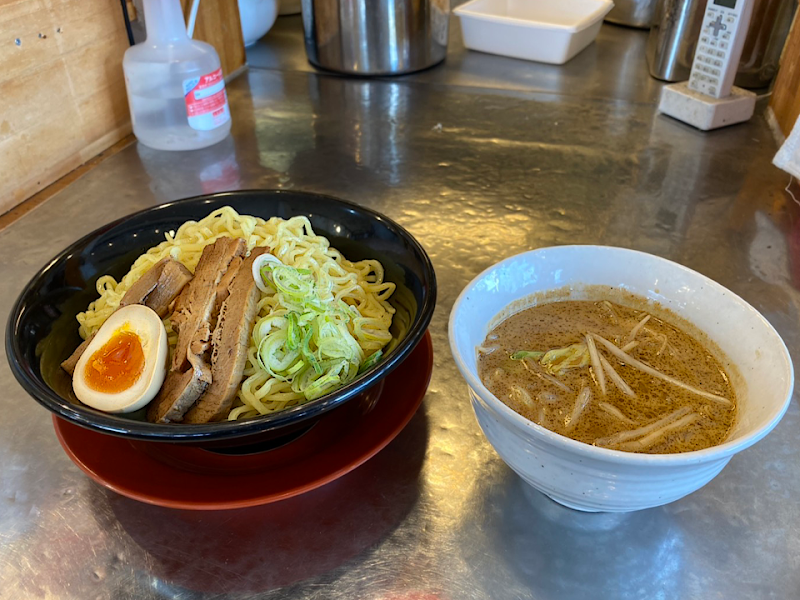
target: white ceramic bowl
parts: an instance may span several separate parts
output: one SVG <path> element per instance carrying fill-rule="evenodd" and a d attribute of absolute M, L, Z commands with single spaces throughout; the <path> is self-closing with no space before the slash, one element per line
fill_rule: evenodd
<path fill-rule="evenodd" d="M 737 295 L 697 272 L 656 256 L 625 249 L 599 246 L 565 246 L 540 249 L 511 257 L 485 270 L 464 289 L 453 307 L 449 325 L 450 345 L 455 361 L 468 385 L 477 420 L 487 438 L 504 461 L 528 483 L 563 505 L 580 510 L 619 512 L 648 508 L 672 502 L 702 487 L 722 470 L 734 454 L 754 444 L 774 428 L 785 413 L 792 395 L 794 380 L 792 361 L 782 339 L 764 317 Z M 510 304 L 538 293 L 570 286 L 611 285 L 659 302 L 706 333 L 732 361 L 744 380 L 737 388 L 740 415 L 726 443 L 704 450 L 668 455 L 635 454 L 596 447 L 572 440 L 538 426 L 507 407 L 484 386 L 477 375 L 476 347 L 484 341 L 493 318 Z"/>
<path fill-rule="evenodd" d="M 276 21 L 278 14 L 278 0 L 238 0 L 240 19 L 243 35 L 244 47 L 248 47 L 254 44 L 270 30 Z"/>

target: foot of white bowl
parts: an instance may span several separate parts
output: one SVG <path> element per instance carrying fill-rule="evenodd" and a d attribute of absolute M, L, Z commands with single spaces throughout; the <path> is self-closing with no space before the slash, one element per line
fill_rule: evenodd
<path fill-rule="evenodd" d="M 560 505 L 573 510 L 584 512 L 594 513 L 605 512 L 609 512 L 596 509 L 590 508 L 578 505 L 565 501 L 559 499 L 550 495 L 544 494 L 549 498 Z"/>

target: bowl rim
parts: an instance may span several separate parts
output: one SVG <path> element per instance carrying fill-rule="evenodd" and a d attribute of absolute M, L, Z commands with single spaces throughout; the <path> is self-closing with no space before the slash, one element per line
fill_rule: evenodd
<path fill-rule="evenodd" d="M 7 360 L 11 371 L 22 388 L 36 401 L 55 414 L 69 421 L 94 430 L 131 439 L 179 443 L 230 440 L 266 432 L 290 423 L 299 423 L 326 412 L 344 403 L 394 370 L 411 352 L 422 339 L 432 319 L 437 297 L 437 281 L 431 260 L 424 248 L 409 231 L 385 215 L 370 208 L 330 195 L 300 190 L 260 189 L 243 189 L 188 197 L 154 205 L 120 217 L 82 236 L 45 263 L 31 278 L 19 293 L 7 320 L 5 342 Z M 77 406 L 63 398 L 36 376 L 34 371 L 25 367 L 21 359 L 25 353 L 20 344 L 20 330 L 24 314 L 24 302 L 40 280 L 88 242 L 131 219 L 165 210 L 177 205 L 194 204 L 200 207 L 214 203 L 226 205 L 226 200 L 254 195 L 287 196 L 301 195 L 340 205 L 345 209 L 364 214 L 384 224 L 408 243 L 421 260 L 421 269 L 429 280 L 422 282 L 427 291 L 418 309 L 418 317 L 411 325 L 405 337 L 385 360 L 381 361 L 371 370 L 335 391 L 320 398 L 282 411 L 231 423 L 224 421 L 201 424 L 159 424 L 127 418 L 118 414 L 104 413 L 87 407 Z"/>
<path fill-rule="evenodd" d="M 738 295 L 705 275 L 671 260 L 642 251 L 607 245 L 577 244 L 573 245 L 547 246 L 513 255 L 486 268 L 467 284 L 457 298 L 451 311 L 448 326 L 448 333 L 451 352 L 458 368 L 473 393 L 508 420 L 515 427 L 564 451 L 594 459 L 632 467 L 662 466 L 675 467 L 709 462 L 730 457 L 756 443 L 768 434 L 782 419 L 791 402 L 794 386 L 794 372 L 792 360 L 784 341 L 775 329 L 763 315 Z M 603 252 L 619 252 L 662 263 L 666 267 L 682 271 L 692 277 L 700 279 L 704 285 L 730 295 L 732 301 L 739 303 L 756 316 L 774 337 L 781 350 L 789 376 L 784 400 L 767 423 L 738 439 L 700 450 L 671 454 L 649 454 L 620 451 L 595 446 L 569 438 L 536 424 L 516 412 L 501 401 L 485 387 L 479 377 L 468 368 L 458 348 L 457 339 L 458 334 L 457 323 L 461 308 L 466 302 L 467 295 L 475 290 L 478 283 L 489 274 L 510 263 L 522 261 L 546 251 L 555 251 L 563 252 L 587 252 L 591 257 Z"/>

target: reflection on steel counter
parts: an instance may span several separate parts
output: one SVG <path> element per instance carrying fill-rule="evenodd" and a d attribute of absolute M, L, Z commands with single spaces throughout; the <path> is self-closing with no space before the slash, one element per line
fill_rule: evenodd
<path fill-rule="evenodd" d="M 268 505 L 233 511 L 179 511 L 146 504 L 113 494 L 107 496 L 96 487 L 92 493 L 98 505 L 109 503 L 110 513 L 98 516 L 104 529 L 121 528 L 136 545 L 145 551 L 146 562 L 129 566 L 149 572 L 180 598 L 192 593 L 215 594 L 247 594 L 262 593 L 317 577 L 329 577 L 349 561 L 357 560 L 393 532 L 417 503 L 419 492 L 416 484 L 426 451 L 427 419 L 421 409 L 397 439 L 371 460 L 342 478 L 303 495 Z M 203 561 L 191 560 L 192 556 L 203 556 Z"/>
<path fill-rule="evenodd" d="M 315 117 L 312 124 L 314 147 L 298 154 L 290 170 L 290 174 L 307 169 L 312 156 L 335 140 L 336 151 L 328 157 L 329 165 L 342 179 L 367 179 L 380 178 L 392 187 L 401 185 L 407 174 L 411 140 L 407 134 L 407 123 L 414 118 L 411 101 L 412 90 L 408 85 L 391 81 L 378 83 L 370 80 L 354 81 L 343 87 L 337 78 L 319 77 L 309 81 L 309 94 Z"/>

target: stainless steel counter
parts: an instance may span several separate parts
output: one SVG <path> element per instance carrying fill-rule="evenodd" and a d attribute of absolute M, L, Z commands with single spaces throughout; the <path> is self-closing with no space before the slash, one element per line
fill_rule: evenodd
<path fill-rule="evenodd" d="M 129 212 L 179 197 L 235 188 L 291 188 L 331 193 L 380 210 L 408 228 L 430 252 L 440 281 L 440 297 L 431 329 L 436 357 L 431 384 L 419 413 L 392 444 L 361 468 L 331 484 L 297 498 L 254 509 L 196 513 L 162 509 L 126 499 L 91 482 L 60 450 L 48 413 L 24 394 L 0 360 L 0 598 L 94 599 L 341 598 L 411 600 L 605 598 L 724 599 L 797 598 L 800 593 L 800 444 L 797 397 L 775 432 L 735 458 L 709 486 L 672 505 L 631 514 L 582 514 L 559 506 L 528 487 L 498 458 L 481 434 L 448 349 L 446 321 L 458 292 L 479 271 L 505 256 L 551 244 L 600 243 L 641 249 L 678 261 L 707 275 L 745 297 L 775 325 L 796 357 L 800 348 L 797 208 L 783 191 L 790 178 L 769 164 L 776 147 L 763 116 L 729 129 L 705 134 L 654 113 L 660 85 L 646 75 L 643 32 L 605 25 L 597 42 L 563 68 L 464 52 L 456 26 L 447 63 L 433 70 L 395 80 L 358 80 L 313 73 L 302 53 L 299 18 L 285 18 L 250 55 L 251 70 L 228 85 L 234 124 L 232 136 L 213 149 L 171 155 L 135 146 L 123 150 L 0 233 L 0 310 L 6 315 L 22 286 L 52 255 L 83 234 Z"/>

